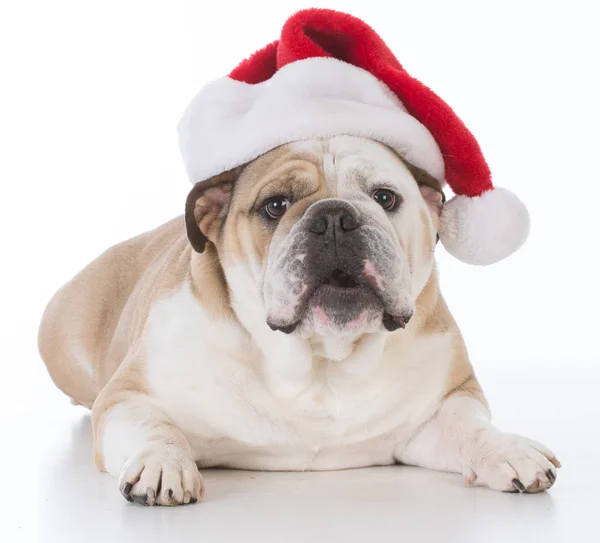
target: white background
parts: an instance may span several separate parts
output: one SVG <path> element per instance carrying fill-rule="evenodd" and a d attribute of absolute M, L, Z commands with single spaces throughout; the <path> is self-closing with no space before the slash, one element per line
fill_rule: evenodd
<path fill-rule="evenodd" d="M 468 267 L 438 250 L 443 290 L 465 336 L 477 372 L 491 400 L 497 419 L 510 428 L 541 438 L 569 460 L 547 502 L 521 519 L 524 527 L 543 519 L 548 536 L 559 537 L 561 526 L 585 526 L 592 483 L 600 480 L 591 449 L 599 444 L 600 409 L 595 390 L 600 382 L 597 212 L 600 196 L 598 167 L 600 108 L 600 3 L 595 0 L 521 0 L 489 2 L 460 0 L 295 2 L 291 1 L 45 1 L 7 0 L 0 7 L 0 411 L 0 458 L 4 488 L 0 493 L 9 521 L 0 524 L 23 538 L 68 541 L 70 536 L 56 527 L 71 517 L 63 512 L 103 488 L 102 501 L 95 496 L 85 514 L 112 510 L 131 538 L 146 524 L 128 525 L 128 510 L 108 477 L 97 476 L 91 467 L 89 423 L 52 385 L 37 354 L 36 333 L 41 312 L 54 291 L 107 246 L 151 228 L 182 212 L 189 185 L 178 152 L 175 126 L 185 106 L 204 82 L 224 75 L 256 49 L 277 38 L 282 23 L 296 9 L 315 5 L 347 11 L 362 18 L 377 30 L 406 68 L 450 103 L 478 138 L 493 172 L 495 183 L 514 190 L 529 206 L 533 230 L 525 247 L 508 260 L 487 268 Z M 69 481 L 76 451 L 83 480 L 52 493 L 47 485 L 52 472 Z M 227 519 L 227 497 L 223 498 L 215 518 Z M 163 511 L 146 522 L 170 522 Z M 106 531 L 115 518 L 109 515 L 102 522 Z M 487 502 L 494 509 L 513 502 Z M 393 510 L 393 496 L 385 503 Z"/>

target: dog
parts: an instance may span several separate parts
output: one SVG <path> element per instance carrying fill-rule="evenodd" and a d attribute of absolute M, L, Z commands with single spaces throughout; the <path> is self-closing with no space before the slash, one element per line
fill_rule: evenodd
<path fill-rule="evenodd" d="M 553 486 L 560 463 L 549 449 L 533 440 L 502 432 L 491 425 L 488 405 L 472 368 L 458 327 L 440 293 L 434 255 L 444 198 L 438 182 L 382 144 L 362 137 L 335 136 L 285 144 L 244 165 L 194 185 L 186 201 L 185 215 L 107 250 L 55 294 L 45 310 L 39 333 L 39 349 L 53 382 L 74 402 L 92 410 L 95 465 L 117 478 L 120 491 L 127 500 L 147 505 L 195 504 L 205 494 L 200 468 L 218 467 L 257 470 L 333 470 L 400 463 L 462 474 L 466 486 L 479 485 L 506 492 L 541 492 Z"/>

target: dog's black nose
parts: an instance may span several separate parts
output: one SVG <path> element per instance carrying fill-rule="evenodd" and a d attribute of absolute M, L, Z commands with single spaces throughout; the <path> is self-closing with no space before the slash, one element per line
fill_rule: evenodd
<path fill-rule="evenodd" d="M 333 232 L 334 229 L 344 232 L 350 232 L 357 229 L 360 225 L 360 221 L 354 208 L 344 202 L 324 202 L 318 205 L 311 212 L 312 217 L 309 224 L 309 231 L 318 235 L 324 235 Z"/>

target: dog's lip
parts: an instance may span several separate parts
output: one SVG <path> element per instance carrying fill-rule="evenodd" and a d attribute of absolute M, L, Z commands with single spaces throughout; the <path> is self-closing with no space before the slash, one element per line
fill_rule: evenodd
<path fill-rule="evenodd" d="M 286 334 L 290 334 L 293 333 L 299 324 L 301 319 L 297 321 L 296 322 L 289 325 L 278 325 L 271 323 L 267 322 L 268 326 L 274 331 L 280 331 Z"/>
<path fill-rule="evenodd" d="M 357 284 L 351 287 L 340 286 L 325 282 L 321 282 L 308 292 L 302 307 L 297 314 L 297 320 L 288 324 L 280 324 L 267 320 L 267 324 L 271 330 L 282 332 L 289 335 L 293 333 L 307 316 L 310 312 L 309 308 L 314 297 L 320 294 L 324 294 L 332 296 L 358 296 L 363 292 L 370 293 L 380 299 L 370 286 L 366 284 Z"/>
<path fill-rule="evenodd" d="M 393 332 L 399 329 L 404 329 L 409 322 L 413 314 L 397 315 L 392 315 L 391 313 L 384 311 L 382 318 L 382 323 L 385 329 L 389 332 Z M 298 320 L 288 325 L 278 325 L 271 323 L 267 323 L 271 330 L 283 332 L 283 333 L 288 335 L 293 333 L 306 316 L 307 311 L 305 309 Z M 326 289 L 332 292 L 340 292 L 347 291 L 350 289 L 332 285 L 322 284 L 313 292 L 309 299 L 317 293 L 318 291 Z M 373 291 L 364 285 L 359 285 L 358 288 Z"/>
<path fill-rule="evenodd" d="M 408 323 L 412 315 L 402 315 L 394 316 L 387 312 L 385 312 L 383 316 L 382 322 L 387 331 L 393 332 L 401 328 L 404 329 Z"/>
<path fill-rule="evenodd" d="M 287 324 L 278 324 L 267 321 L 268 326 L 274 331 L 280 331 L 286 334 L 290 334 L 294 332 L 306 317 L 309 311 L 309 307 L 312 299 L 320 293 L 327 291 L 332 295 L 349 296 L 358 295 L 360 291 L 365 291 L 369 292 L 379 300 L 383 307 L 382 323 L 385 329 L 391 332 L 395 331 L 401 328 L 404 329 L 408 323 L 411 315 L 393 315 L 385 309 L 385 301 L 379 289 L 369 281 L 362 281 L 362 276 L 359 276 L 357 281 L 356 275 L 348 273 L 340 268 L 335 268 L 332 272 L 326 275 L 319 281 L 313 284 L 312 288 L 307 289 L 304 299 L 293 323 Z"/>

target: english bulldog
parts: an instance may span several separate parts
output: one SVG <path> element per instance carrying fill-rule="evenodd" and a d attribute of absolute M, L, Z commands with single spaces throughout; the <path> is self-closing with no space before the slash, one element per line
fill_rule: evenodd
<path fill-rule="evenodd" d="M 359 137 L 339 136 L 285 144 L 240 167 L 194 185 L 187 199 L 184 216 L 108 249 L 55 294 L 44 313 L 39 333 L 39 349 L 54 383 L 75 402 L 92 410 L 95 466 L 117 478 L 121 494 L 129 501 L 147 505 L 195 504 L 206 493 L 199 469 L 217 467 L 257 470 L 327 470 L 403 464 L 459 473 L 467 486 L 480 485 L 506 492 L 540 492 L 553 486 L 560 463 L 549 449 L 534 440 L 498 431 L 490 422 L 490 411 L 470 363 L 462 336 L 440 292 L 434 255 L 444 195 L 438 182 L 382 144 Z"/>

